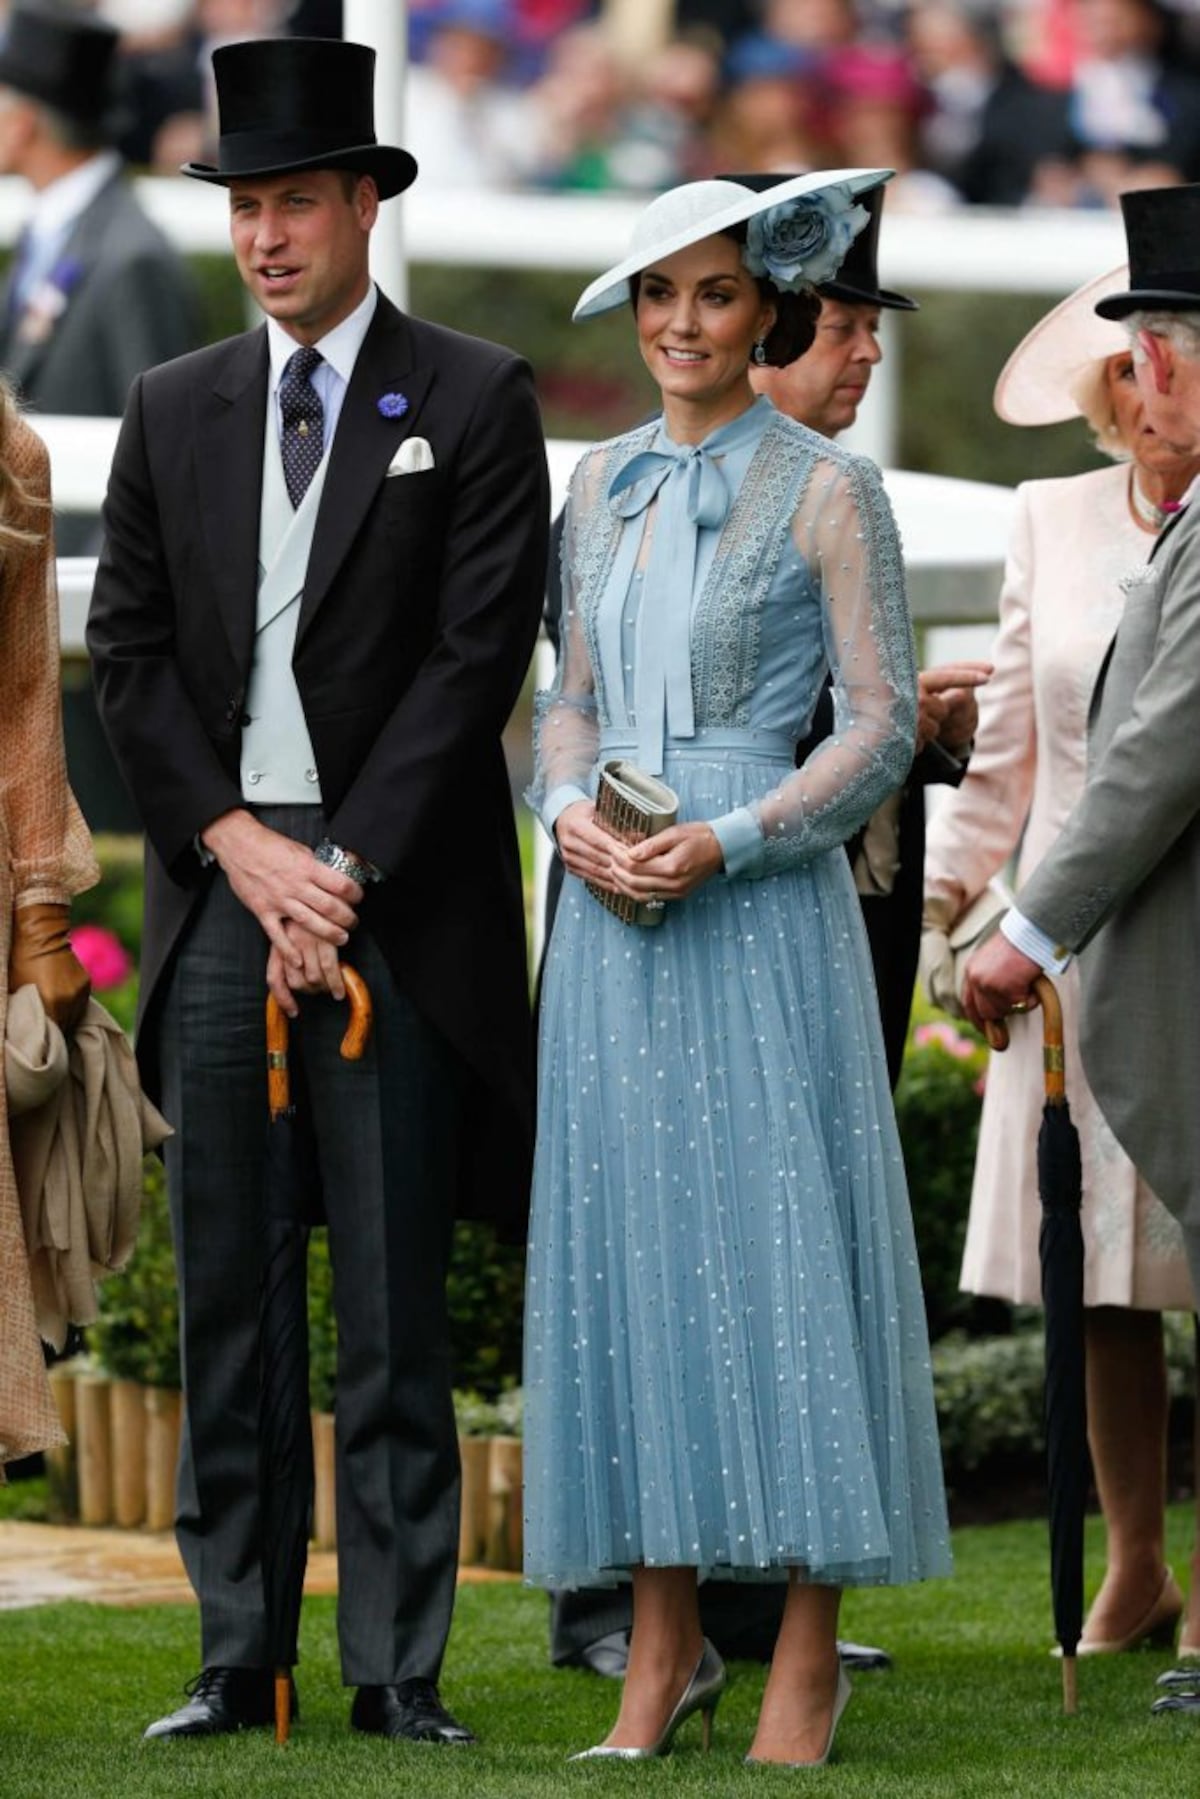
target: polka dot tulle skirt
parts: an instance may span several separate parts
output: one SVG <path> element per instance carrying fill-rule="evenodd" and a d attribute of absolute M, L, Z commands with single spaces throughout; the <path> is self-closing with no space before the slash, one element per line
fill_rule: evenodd
<path fill-rule="evenodd" d="M 696 1567 L 708 1576 L 783 1579 L 795 1567 L 814 1580 L 854 1584 L 901 1582 L 949 1571 L 948 1536 L 920 1280 L 860 907 L 841 848 L 765 880 L 713 880 L 649 930 L 623 925 L 568 877 L 548 950 L 542 995 L 538 1144 L 526 1319 L 526 1575 L 532 1582 L 568 1586 L 609 1584 L 635 1565 Z M 690 817 L 714 817 L 762 790 L 762 766 L 691 757 L 666 770 Z"/>

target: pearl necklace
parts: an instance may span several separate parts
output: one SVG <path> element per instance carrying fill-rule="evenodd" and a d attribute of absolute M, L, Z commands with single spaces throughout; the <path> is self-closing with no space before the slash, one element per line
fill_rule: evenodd
<path fill-rule="evenodd" d="M 1168 502 L 1162 507 L 1149 500 L 1141 491 L 1135 472 L 1131 470 L 1130 481 L 1130 501 L 1136 520 L 1148 530 L 1156 532 L 1160 531 L 1168 520 L 1180 509 L 1178 502 Z"/>

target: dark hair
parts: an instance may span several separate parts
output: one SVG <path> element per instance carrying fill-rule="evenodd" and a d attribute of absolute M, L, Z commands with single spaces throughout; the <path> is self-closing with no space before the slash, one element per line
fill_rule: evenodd
<path fill-rule="evenodd" d="M 821 297 L 814 289 L 795 293 L 778 289 L 767 277 L 755 277 L 761 299 L 775 308 L 776 321 L 764 340 L 764 366 L 783 367 L 802 356 L 812 345 L 821 308 Z M 740 246 L 746 242 L 746 226 L 740 223 L 718 234 L 728 237 Z M 642 271 L 636 271 L 629 279 L 631 305 L 636 315 Z"/>
<path fill-rule="evenodd" d="M 784 367 L 802 356 L 812 345 L 821 308 L 821 298 L 814 289 L 795 293 L 777 288 L 767 277 L 755 277 L 762 299 L 776 308 L 776 322 L 764 340 L 765 366 Z M 740 222 L 720 232 L 743 247 L 747 240 L 747 225 Z"/>

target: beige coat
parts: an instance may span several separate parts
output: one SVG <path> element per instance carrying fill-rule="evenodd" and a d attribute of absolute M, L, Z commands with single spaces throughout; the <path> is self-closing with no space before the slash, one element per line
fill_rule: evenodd
<path fill-rule="evenodd" d="M 0 564 L 0 1039 L 4 1030 L 7 1002 L 7 975 L 13 907 L 40 902 L 62 903 L 98 879 L 85 825 L 67 785 L 61 727 L 58 620 L 52 540 L 36 551 L 6 554 Z M 63 1440 L 45 1373 L 8 1140 L 6 1108 L 0 1106 L 0 1463 Z M 23 421 L 14 428 L 8 447 L 8 464 L 33 495 L 50 498 L 47 451 Z M 20 521 L 36 528 L 48 528 L 49 513 L 45 509 Z"/>
<path fill-rule="evenodd" d="M 4 1051 L 11 1154 L 23 1215 L 37 1325 L 42 1339 L 61 1351 L 70 1324 L 87 1325 L 98 1316 L 95 1281 L 125 1265 L 136 1244 L 141 1203 L 143 1157 L 172 1133 L 141 1091 L 133 1049 L 123 1030 L 93 997 L 69 1043 L 46 1014 L 36 988 L 29 984 L 10 994 Z"/>
<path fill-rule="evenodd" d="M 962 910 L 1019 849 L 1017 879 L 1022 883 L 1054 843 L 1084 787 L 1087 764 L 1087 719 L 1092 690 L 1123 610 L 1122 576 L 1147 559 L 1153 540 L 1132 521 L 1127 504 L 1128 466 L 1114 466 L 1076 477 L 1034 482 L 1021 486 L 1005 576 L 993 678 L 981 695 L 980 723 L 968 775 L 930 820 L 925 891 Z M 1145 1185 L 1106 1122 L 1085 1079 L 1078 1043 L 1079 975 L 1074 964 L 1058 983 L 1064 1011 L 1068 1096 L 1080 1134 L 1084 1173 L 1085 1297 L 1088 1304 L 1188 1309 L 1193 1303 L 1178 1226 Z M 1035 1148 L 1042 1102 L 1040 1018 L 1012 1018 L 1010 1051 L 990 1060 L 962 1274 L 963 1288 L 1025 1304 L 1040 1302 Z"/>

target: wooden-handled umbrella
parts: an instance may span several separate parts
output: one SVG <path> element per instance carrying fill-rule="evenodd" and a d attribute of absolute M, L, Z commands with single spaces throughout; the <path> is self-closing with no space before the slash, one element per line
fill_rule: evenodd
<path fill-rule="evenodd" d="M 1082 1177 L 1079 1141 L 1066 1098 L 1061 1004 L 1052 981 L 1041 975 L 1034 984 L 1042 1012 L 1045 1101 L 1037 1148 L 1038 1180 L 1042 1211 L 1039 1241 L 1045 1326 L 1044 1404 L 1052 1600 L 1056 1635 L 1062 1654 L 1063 1710 L 1071 1715 L 1077 1711 L 1076 1654 L 1083 1627 L 1083 1565 L 1084 1519 L 1090 1476 L 1087 1435 L 1083 1287 L 1084 1253 L 1081 1223 Z M 988 1029 L 989 1042 L 1002 1049 L 1008 1041 L 1002 1026 L 998 1034 Z"/>
<path fill-rule="evenodd" d="M 275 1670 L 275 1739 L 280 1746 L 288 1742 L 292 1710 L 292 1669 L 296 1661 L 301 1597 L 310 1531 L 313 1472 L 308 1385 L 307 1248 L 310 1229 L 324 1219 L 315 1142 L 308 1107 L 297 1103 L 299 1077 L 294 1084 L 289 1064 L 288 1017 L 271 995 L 266 1008 L 269 1125 L 264 1190 L 264 1267 L 260 1322 L 260 1451 L 262 1475 L 262 1570 L 271 1662 Z M 348 1062 L 362 1059 L 369 1037 L 373 1010 L 367 986 L 352 967 L 341 965 L 351 1013 L 340 1051 Z"/>

